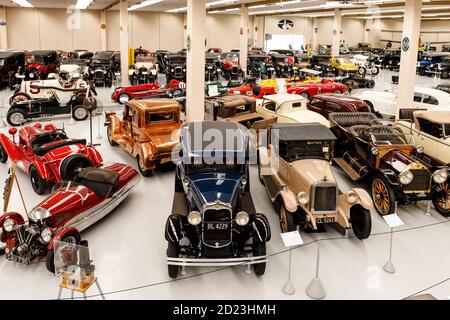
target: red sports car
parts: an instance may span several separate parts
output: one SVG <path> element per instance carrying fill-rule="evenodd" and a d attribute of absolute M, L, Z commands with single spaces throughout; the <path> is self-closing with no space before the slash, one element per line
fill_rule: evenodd
<path fill-rule="evenodd" d="M 348 86 L 333 81 L 328 79 L 322 79 L 321 82 L 314 83 L 300 84 L 292 83 L 294 84 L 287 84 L 287 93 L 292 94 L 296 94 L 301 95 L 307 98 L 323 93 L 336 93 L 334 94 L 344 93 L 348 92 Z M 258 99 L 262 99 L 266 95 L 276 94 L 276 88 L 268 86 L 254 86 L 248 84 L 244 84 L 244 85 L 230 89 L 230 93 L 235 93 L 246 94 L 254 97 Z"/>
<path fill-rule="evenodd" d="M 44 194 L 53 184 L 72 180 L 77 174 L 81 168 L 101 166 L 103 160 L 99 152 L 94 148 L 86 145 L 86 139 L 69 139 L 63 129 L 57 129 L 53 124 L 48 124 L 43 127 L 39 122 L 33 126 L 26 126 L 21 129 L 16 138 L 17 128 L 8 129 L 13 139 L 8 138 L 5 134 L 0 134 L 0 162 L 5 164 L 9 157 L 13 161 L 17 163 L 17 167 L 29 174 L 32 186 L 35 192 L 40 195 Z"/>
<path fill-rule="evenodd" d="M 80 244 L 80 232 L 95 223 L 108 214 L 124 200 L 141 178 L 137 171 L 127 164 L 112 164 L 102 168 L 85 168 L 78 173 L 74 181 L 67 181 L 60 185 L 43 201 L 28 213 L 28 219 L 26 223 L 21 214 L 14 212 L 8 212 L 0 217 L 0 242 L 5 245 L 6 259 L 28 265 L 35 258 L 46 256 L 47 269 L 51 272 L 55 272 L 54 259 L 54 249 L 56 241 L 62 241 L 74 244 Z"/>
<path fill-rule="evenodd" d="M 114 102 L 118 102 L 124 104 L 130 100 L 134 99 L 157 98 L 177 98 L 181 97 L 185 95 L 185 90 L 186 86 L 184 82 L 172 79 L 166 86 L 162 87 L 158 81 L 148 84 L 143 84 L 124 87 L 120 87 L 116 88 L 111 97 Z"/>

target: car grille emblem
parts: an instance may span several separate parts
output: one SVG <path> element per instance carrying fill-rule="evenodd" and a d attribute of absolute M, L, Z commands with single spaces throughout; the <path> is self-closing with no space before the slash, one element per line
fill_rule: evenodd
<path fill-rule="evenodd" d="M 215 244 L 216 247 L 219 247 L 219 243 L 217 241 Z"/>

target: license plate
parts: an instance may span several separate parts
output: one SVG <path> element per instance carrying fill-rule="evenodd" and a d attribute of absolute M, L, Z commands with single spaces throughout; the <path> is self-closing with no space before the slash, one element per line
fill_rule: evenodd
<path fill-rule="evenodd" d="M 326 217 L 322 218 L 317 218 L 316 221 L 317 224 L 328 224 L 335 223 L 335 218 L 333 217 Z"/>
<path fill-rule="evenodd" d="M 228 224 L 224 223 L 208 223 L 207 226 L 207 230 L 227 230 L 228 228 Z"/>

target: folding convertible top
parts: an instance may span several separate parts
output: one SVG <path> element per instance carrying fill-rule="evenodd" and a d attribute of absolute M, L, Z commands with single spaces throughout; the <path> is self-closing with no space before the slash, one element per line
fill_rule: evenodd
<path fill-rule="evenodd" d="M 287 142 L 292 141 L 333 141 L 337 139 L 330 129 L 321 124 L 317 123 L 297 123 L 293 124 L 283 123 L 276 123 L 271 126 L 272 132 L 274 130 L 278 130 L 279 136 L 279 140 Z"/>

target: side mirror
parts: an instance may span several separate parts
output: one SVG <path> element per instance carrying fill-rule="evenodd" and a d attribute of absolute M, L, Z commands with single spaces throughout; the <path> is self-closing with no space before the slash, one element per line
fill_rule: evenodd
<path fill-rule="evenodd" d="M 8 131 L 10 135 L 14 136 L 17 132 L 17 128 L 10 128 Z"/>

